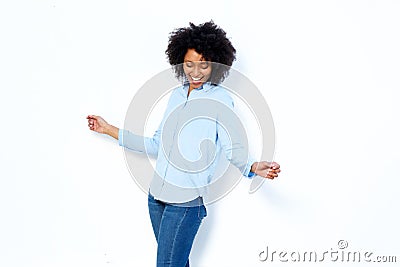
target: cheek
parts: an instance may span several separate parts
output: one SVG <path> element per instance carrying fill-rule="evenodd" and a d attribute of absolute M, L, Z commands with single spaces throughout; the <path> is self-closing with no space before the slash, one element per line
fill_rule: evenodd
<path fill-rule="evenodd" d="M 188 76 L 189 76 L 189 75 L 192 71 L 192 69 L 190 68 L 185 68 L 184 66 L 183 70 L 185 75 Z"/>
<path fill-rule="evenodd" d="M 203 75 L 206 77 L 210 77 L 212 72 L 211 70 L 207 70 L 203 72 Z"/>

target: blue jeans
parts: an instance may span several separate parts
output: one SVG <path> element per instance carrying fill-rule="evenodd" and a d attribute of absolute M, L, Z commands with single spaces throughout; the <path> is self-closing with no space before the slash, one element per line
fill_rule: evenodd
<path fill-rule="evenodd" d="M 195 200 L 199 203 L 196 205 L 181 205 L 165 203 L 155 199 L 149 192 L 148 199 L 148 204 L 150 217 L 154 233 L 158 244 L 157 251 L 157 267 L 189 267 L 189 256 L 194 239 L 197 233 L 203 218 L 207 216 L 207 211 L 200 198 Z"/>

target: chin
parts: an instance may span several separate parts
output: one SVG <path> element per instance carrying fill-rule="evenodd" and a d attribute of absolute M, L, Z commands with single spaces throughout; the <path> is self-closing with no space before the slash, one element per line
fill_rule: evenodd
<path fill-rule="evenodd" d="M 191 84 L 193 88 L 197 88 L 201 87 L 204 83 L 203 82 L 197 83 L 192 82 L 189 84 Z"/>

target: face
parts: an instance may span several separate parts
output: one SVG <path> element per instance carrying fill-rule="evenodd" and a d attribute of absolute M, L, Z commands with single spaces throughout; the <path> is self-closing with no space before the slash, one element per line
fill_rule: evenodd
<path fill-rule="evenodd" d="M 205 60 L 202 55 L 197 53 L 194 49 L 188 49 L 188 50 L 184 58 L 183 69 L 192 89 L 195 88 L 199 88 L 203 83 L 207 82 L 211 75 L 212 69 L 211 62 Z"/>

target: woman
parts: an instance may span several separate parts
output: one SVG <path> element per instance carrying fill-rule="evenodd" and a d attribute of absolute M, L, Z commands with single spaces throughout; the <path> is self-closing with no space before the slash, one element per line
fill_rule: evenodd
<path fill-rule="evenodd" d="M 279 163 L 263 161 L 257 163 L 249 157 L 247 152 L 239 142 L 229 142 L 230 134 L 225 131 L 218 120 L 228 113 L 233 107 L 233 100 L 223 88 L 218 86 L 228 74 L 229 68 L 235 59 L 236 51 L 227 37 L 225 32 L 211 21 L 203 24 L 197 25 L 190 23 L 190 27 L 178 29 L 171 33 L 166 53 L 170 64 L 173 66 L 176 76 L 183 81 L 183 86 L 174 89 L 170 97 L 164 117 L 153 137 L 140 137 L 126 130 L 118 128 L 109 124 L 100 116 L 91 115 L 87 116 L 90 130 L 109 135 L 118 140 L 120 145 L 134 150 L 152 154 L 157 158 L 156 167 L 148 196 L 149 213 L 154 233 L 158 244 L 157 253 L 157 266 L 174 266 L 178 267 L 189 266 L 189 256 L 192 245 L 203 218 L 207 215 L 203 200 L 206 188 L 215 172 L 215 157 L 209 157 L 210 154 L 224 153 L 227 159 L 238 168 L 244 176 L 251 177 L 257 175 L 274 180 L 280 171 Z M 199 120 L 179 126 L 179 121 L 184 114 L 188 118 L 197 115 L 193 111 L 199 109 L 210 111 L 214 120 Z M 203 147 L 200 153 L 197 148 L 202 140 L 214 140 L 213 146 Z M 179 136 L 179 141 L 176 141 L 176 132 Z"/>

